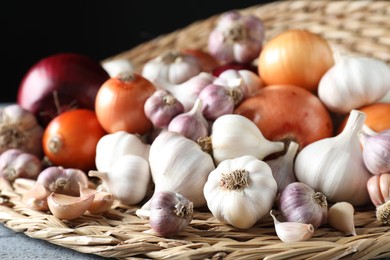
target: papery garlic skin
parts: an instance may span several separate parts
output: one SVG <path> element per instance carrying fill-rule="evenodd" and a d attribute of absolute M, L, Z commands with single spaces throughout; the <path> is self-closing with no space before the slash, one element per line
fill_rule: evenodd
<path fill-rule="evenodd" d="M 217 22 L 216 27 L 210 32 L 208 42 L 208 51 L 218 60 L 227 63 L 235 62 L 242 63 L 248 63 L 257 58 L 261 50 L 264 38 L 264 26 L 262 21 L 257 17 L 250 15 L 241 15 L 238 11 L 232 10 L 221 15 L 221 16 Z"/>
<path fill-rule="evenodd" d="M 278 185 L 278 192 L 282 192 L 288 184 L 292 183 L 297 181 L 294 170 L 294 161 L 299 148 L 298 142 L 291 141 L 288 146 L 286 153 L 276 158 L 265 161 L 272 169 L 272 173 Z"/>
<path fill-rule="evenodd" d="M 154 192 L 165 190 L 169 190 L 181 194 L 193 202 L 194 207 L 199 207 L 207 205 L 203 193 L 203 187 L 207 180 L 209 174 L 215 167 L 211 155 L 203 151 L 197 143 L 189 139 L 178 133 L 169 131 L 161 132 L 153 142 L 150 149 L 149 160 L 152 177 L 155 184 L 155 188 Z M 150 201 L 141 208 L 148 209 Z"/>
<path fill-rule="evenodd" d="M 283 191 L 279 194 L 277 202 L 278 208 L 281 214 L 287 222 L 296 222 L 308 224 L 312 224 L 314 228 L 318 228 L 321 225 L 327 222 L 328 205 L 326 198 L 323 194 L 319 192 L 315 192 L 312 188 L 305 184 L 301 182 L 294 182 L 287 185 Z"/>
<path fill-rule="evenodd" d="M 270 154 L 283 151 L 284 147 L 284 142 L 270 141 L 265 139 L 258 127 L 250 120 L 242 115 L 234 114 L 228 114 L 218 117 L 213 123 L 211 131 L 211 136 L 212 152 L 214 160 L 217 166 L 222 160 L 231 159 L 245 155 L 251 155 L 261 160 Z"/>
<path fill-rule="evenodd" d="M 381 60 L 369 57 L 343 57 L 332 67 L 324 74 L 320 81 L 318 88 L 318 95 L 321 100 L 326 106 L 330 110 L 337 113 L 347 113 L 352 110 L 374 103 L 384 97 L 386 93 L 390 91 L 390 66 Z"/>
<path fill-rule="evenodd" d="M 328 217 L 328 221 L 329 225 L 338 230 L 342 231 L 346 233 L 346 235 L 351 235 L 355 236 L 357 235 L 355 230 L 354 219 L 354 208 L 352 204 L 342 201 L 344 202 L 338 202 L 333 205 L 329 208 Z"/>
<path fill-rule="evenodd" d="M 256 222 L 264 217 L 271 209 L 275 200 L 277 189 L 277 185 L 272 175 L 270 167 L 264 162 L 253 156 L 248 155 L 244 156 L 222 161 L 215 170 L 210 173 L 203 189 L 204 195 L 207 201 L 207 205 L 215 218 L 224 223 L 227 223 L 235 227 L 243 229 L 252 227 Z"/>
<path fill-rule="evenodd" d="M 196 58 L 191 55 L 172 50 L 170 50 L 145 63 L 145 64 L 142 70 L 142 76 L 151 81 L 152 82 L 159 80 L 169 83 L 174 84 L 180 84 L 188 80 L 201 72 L 200 63 Z"/>
<path fill-rule="evenodd" d="M 96 149 L 95 163 L 98 171 L 107 172 L 110 170 L 111 166 L 116 159 L 123 155 L 133 155 L 140 156 L 146 160 L 148 159 L 149 153 L 150 145 L 143 142 L 141 138 L 138 135 L 129 133 L 125 131 L 117 131 L 117 132 L 110 134 L 105 135 L 101 137 L 97 144 Z"/>
<path fill-rule="evenodd" d="M 146 195 L 149 183 L 151 177 L 150 173 L 149 164 L 147 160 L 140 156 L 128 154 L 119 157 L 115 160 L 107 172 L 97 171 L 89 171 L 88 175 L 91 177 L 97 177 L 101 179 L 106 190 L 110 193 L 118 200 L 124 204 L 129 205 L 134 205 L 140 202 Z"/>
<path fill-rule="evenodd" d="M 193 203 L 185 197 L 180 194 L 170 191 L 159 191 L 154 194 L 150 201 L 150 213 L 149 222 L 152 229 L 159 235 L 165 237 L 169 237 L 177 235 L 181 231 L 191 223 L 193 216 Z"/>
<path fill-rule="evenodd" d="M 372 176 L 365 166 L 363 160 L 361 147 L 358 134 L 361 130 L 367 115 L 357 110 L 352 110 L 349 117 L 347 124 L 342 132 L 337 136 L 316 141 L 303 148 L 298 154 L 295 163 L 295 173 L 298 181 L 305 183 L 315 190 L 323 193 L 330 202 L 346 201 L 355 206 L 359 206 L 367 204 L 370 200 L 366 186 L 368 179 Z"/>
<path fill-rule="evenodd" d="M 281 240 L 286 243 L 291 242 L 296 242 L 305 241 L 311 238 L 314 232 L 314 228 L 312 224 L 308 224 L 295 222 L 279 222 L 276 218 L 272 213 L 272 210 L 270 213 L 274 221 L 274 224 L 276 233 L 280 240 Z"/>
<path fill-rule="evenodd" d="M 364 131 L 361 132 L 360 139 L 362 143 L 363 147 L 363 158 L 365 165 L 370 172 L 375 175 L 385 174 L 386 173 L 390 173 L 390 130 L 385 130 L 383 131 L 372 135 Z"/>

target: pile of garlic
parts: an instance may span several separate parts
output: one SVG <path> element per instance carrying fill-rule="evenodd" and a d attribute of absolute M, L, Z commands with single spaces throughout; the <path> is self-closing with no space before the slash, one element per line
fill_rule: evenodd
<path fill-rule="evenodd" d="M 390 131 L 374 132 L 365 125 L 367 115 L 359 110 L 361 107 L 383 101 L 390 91 L 390 67 L 385 63 L 372 57 L 342 57 L 322 77 L 316 94 L 329 111 L 336 117 L 348 117 L 348 121 L 341 132 L 331 137 L 315 141 L 301 148 L 294 140 L 287 143 L 277 140 L 267 140 L 254 122 L 243 116 L 234 113 L 235 107 L 247 98 L 255 95 L 265 85 L 257 73 L 245 68 L 225 70 L 217 75 L 212 72 L 222 63 L 251 63 L 259 56 L 264 38 L 264 27 L 261 21 L 251 16 L 242 16 L 235 12 L 230 12 L 223 16 L 210 36 L 208 44 L 209 54 L 198 50 L 168 51 L 144 64 L 142 75 L 155 85 L 157 91 L 145 101 L 144 112 L 155 128 L 145 136 L 120 131 L 103 136 L 96 147 L 96 170 L 90 171 L 87 176 L 98 178 L 101 183 L 100 189 L 90 189 L 86 175 L 74 169 L 49 168 L 50 175 L 41 173 L 34 188 L 24 196 L 24 200 L 32 209 L 49 210 L 56 216 L 66 220 L 78 217 L 87 211 L 98 214 L 108 210 L 115 199 L 123 204 L 141 206 L 136 212 L 139 217 L 148 219 L 152 232 L 163 237 L 175 236 L 191 224 L 194 209 L 206 207 L 218 221 L 239 229 L 248 229 L 267 217 L 273 217 L 276 233 L 283 242 L 294 242 L 310 239 L 318 228 L 327 225 L 348 235 L 357 235 L 354 223 L 355 207 L 366 206 L 372 203 L 377 209 L 378 220 L 386 224 L 389 220 L 390 178 Z M 131 63 L 106 64 L 114 67 L 112 76 L 120 69 L 127 71 L 132 70 Z M 67 194 L 50 193 L 67 186 L 72 185 L 72 191 Z M 64 204 L 68 204 L 67 210 L 62 210 Z M 70 199 L 67 195 L 78 196 Z"/>

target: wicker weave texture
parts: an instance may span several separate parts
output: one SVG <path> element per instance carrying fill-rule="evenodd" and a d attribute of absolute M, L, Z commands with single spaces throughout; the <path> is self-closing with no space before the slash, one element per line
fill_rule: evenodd
<path fill-rule="evenodd" d="M 32 186 L 32 182 L 21 179 L 10 186 L 0 181 L 0 221 L 13 230 L 24 233 L 35 239 L 40 239 L 81 252 L 122 259 L 150 258 L 163 259 L 367 259 L 390 257 L 390 227 L 376 221 L 374 208 L 359 209 L 354 214 L 357 236 L 348 236 L 327 226 L 317 229 L 310 241 L 294 243 L 283 243 L 277 238 L 271 217 L 262 220 L 251 229 L 241 230 L 220 223 L 207 210 L 195 212 L 194 219 L 189 226 L 175 238 L 167 239 L 151 234 L 148 222 L 135 216 L 136 207 L 125 206 L 117 203 L 104 215 L 85 215 L 73 221 L 61 221 L 52 215 L 28 209 L 21 201 L 21 195 Z M 292 28 L 303 28 L 319 34 L 329 41 L 334 51 L 340 54 L 357 54 L 375 57 L 390 63 L 390 1 L 281 1 L 240 10 L 244 14 L 252 14 L 261 18 L 266 26 L 266 41 L 283 31 Z M 201 48 L 206 50 L 208 34 L 214 27 L 218 14 L 205 20 L 195 22 L 187 27 L 142 44 L 130 50 L 109 58 L 107 60 L 123 58 L 130 59 L 139 72 L 144 63 L 166 50 L 188 48 Z"/>

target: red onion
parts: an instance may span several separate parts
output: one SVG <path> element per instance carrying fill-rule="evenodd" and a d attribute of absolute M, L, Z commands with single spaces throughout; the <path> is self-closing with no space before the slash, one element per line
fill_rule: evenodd
<path fill-rule="evenodd" d="M 76 53 L 61 53 L 43 58 L 31 67 L 27 72 L 22 80 L 18 90 L 17 102 L 21 107 L 34 113 L 41 125 L 46 126 L 51 119 L 63 112 L 73 108 L 85 108 L 94 110 L 94 104 L 96 95 L 99 88 L 109 77 L 108 73 L 104 70 L 100 63 L 87 56 Z"/>

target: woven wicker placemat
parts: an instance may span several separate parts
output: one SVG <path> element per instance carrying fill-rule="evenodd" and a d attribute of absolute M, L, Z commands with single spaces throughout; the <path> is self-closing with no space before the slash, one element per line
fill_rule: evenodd
<path fill-rule="evenodd" d="M 73 221 L 61 221 L 50 214 L 28 209 L 21 201 L 21 195 L 32 186 L 32 181 L 18 180 L 12 187 L 0 181 L 0 221 L 14 231 L 22 232 L 35 239 L 40 239 L 81 252 L 122 259 L 150 258 L 165 259 L 302 259 L 369 259 L 390 257 L 390 226 L 383 225 L 375 219 L 375 208 L 357 209 L 354 216 L 357 236 L 348 236 L 327 226 L 317 229 L 310 241 L 293 243 L 283 243 L 277 237 L 270 216 L 264 219 L 248 230 L 241 230 L 220 223 L 207 210 L 195 212 L 194 219 L 189 226 L 175 238 L 167 239 L 148 233 L 150 228 L 148 222 L 139 218 L 135 214 L 136 207 L 125 206 L 117 203 L 109 211 L 102 215 L 93 215 L 87 214 Z M 252 14 L 261 18 L 266 26 L 266 40 L 289 28 L 303 28 L 319 34 L 328 40 L 335 51 L 341 54 L 362 54 L 390 62 L 390 1 L 281 1 L 240 10 L 243 14 Z M 207 37 L 219 16 L 216 15 L 205 20 L 195 22 L 187 27 L 142 44 L 128 51 L 107 59 L 129 58 L 138 72 L 146 61 L 157 56 L 165 50 L 188 48 L 201 48 L 206 50 Z"/>

